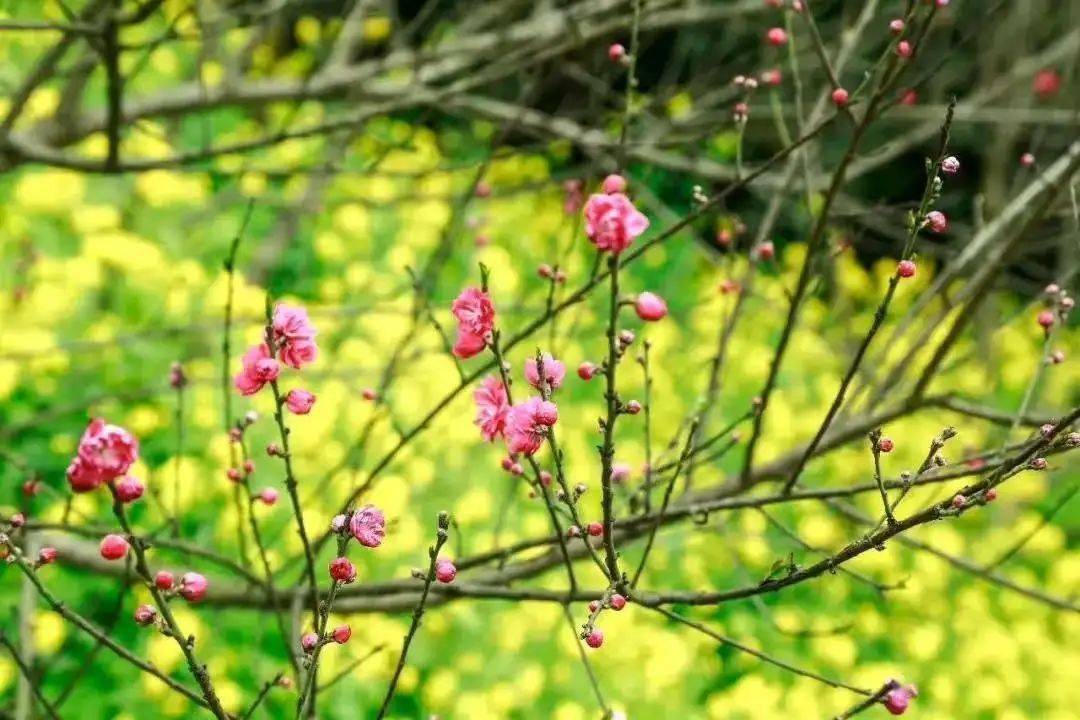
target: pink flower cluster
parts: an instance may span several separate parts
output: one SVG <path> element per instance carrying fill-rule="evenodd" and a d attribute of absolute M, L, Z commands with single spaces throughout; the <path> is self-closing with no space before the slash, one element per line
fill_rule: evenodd
<path fill-rule="evenodd" d="M 273 343 L 274 353 L 266 342 L 253 346 L 247 350 L 241 359 L 241 371 L 234 378 L 234 384 L 242 396 L 256 395 L 267 384 L 276 381 L 281 371 L 281 362 L 297 370 L 317 360 L 318 349 L 315 339 L 316 332 L 305 309 L 281 303 L 275 307 L 268 333 Z M 315 401 L 315 395 L 303 389 L 294 389 L 289 392 L 286 399 L 286 407 L 295 414 L 307 414 Z"/>
<path fill-rule="evenodd" d="M 586 236 L 600 251 L 607 251 L 617 254 L 627 249 L 636 237 L 640 236 L 649 226 L 649 221 L 623 192 L 625 188 L 625 181 L 621 176 L 613 175 L 605 179 L 603 186 L 604 193 L 591 195 L 585 205 L 584 211 Z"/>
<path fill-rule="evenodd" d="M 76 455 L 67 469 L 67 479 L 73 491 L 78 493 L 92 491 L 104 483 L 110 483 L 124 475 L 139 457 L 139 444 L 132 434 L 123 428 L 107 423 L 104 419 L 96 418 L 91 421 L 80 439 Z M 142 494 L 142 484 L 132 478 L 124 481 L 125 490 L 122 498 L 125 502 L 135 499 Z"/>
<path fill-rule="evenodd" d="M 478 288 L 470 287 L 462 291 L 452 304 L 452 312 L 458 323 L 458 337 L 452 352 L 459 358 L 468 359 L 482 352 L 489 340 L 494 329 L 495 309 L 490 297 L 486 292 Z"/>

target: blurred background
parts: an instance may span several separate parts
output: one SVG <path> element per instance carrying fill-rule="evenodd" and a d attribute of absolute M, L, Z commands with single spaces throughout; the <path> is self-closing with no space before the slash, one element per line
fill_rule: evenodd
<path fill-rule="evenodd" d="M 199 546 L 259 574 L 232 482 L 227 427 L 249 409 L 261 417 L 248 432 L 256 463 L 252 487 L 285 490 L 279 463 L 259 450 L 276 438 L 269 397 L 240 398 L 221 382 L 239 369 L 239 354 L 261 337 L 266 294 L 307 306 L 320 335 L 321 359 L 301 380 L 319 398 L 312 414 L 289 420 L 307 525 L 322 530 L 353 488 L 379 472 L 365 500 L 384 509 L 391 524 L 384 547 L 355 557 L 363 584 L 403 578 L 425 562 L 437 510 L 453 512 L 452 555 L 461 559 L 550 532 L 545 507 L 501 468 L 502 448 L 481 442 L 469 388 L 457 394 L 402 452 L 388 455 L 482 359 L 457 363 L 445 350 L 451 300 L 487 266 L 500 327 L 512 336 L 588 280 L 595 262 L 577 207 L 606 174 L 622 167 L 654 233 L 670 226 L 813 126 L 830 86 L 810 28 L 798 14 L 759 0 L 640 2 L 634 88 L 626 65 L 608 59 L 612 42 L 633 49 L 635 3 L 624 0 L 411 0 L 3 0 L 0 10 L 0 506 L 52 527 L 26 534 L 27 546 L 56 545 L 62 558 L 40 574 L 61 600 L 176 679 L 189 680 L 175 643 L 130 621 L 146 590 L 101 567 L 95 540 L 113 524 L 104 494 L 71 496 L 63 473 L 89 417 L 103 416 L 138 435 L 143 455 L 134 472 L 151 490 L 131 511 L 137 528 L 180 543 L 153 551 L 164 565 L 206 573 L 215 593 L 243 595 L 244 577 L 183 547 Z M 779 459 L 813 435 L 894 271 L 950 99 L 958 98 L 950 148 L 963 170 L 948 178 L 937 206 L 950 217 L 949 232 L 920 239 L 917 277 L 904 283 L 843 420 L 871 412 L 883 398 L 877 371 L 893 366 L 904 389 L 924 352 L 897 329 L 943 266 L 955 270 L 919 311 L 935 340 L 967 278 L 1020 230 L 932 389 L 984 409 L 983 418 L 938 407 L 907 413 L 885 426 L 898 449 L 883 461 L 889 479 L 918 467 L 932 438 L 950 424 L 959 428 L 944 457 L 971 466 L 1031 431 L 1010 426 L 1018 407 L 1047 420 L 1075 407 L 1080 394 L 1076 321 L 1048 340 L 1033 319 L 1047 283 L 1073 288 L 1080 252 L 1075 179 L 1053 169 L 1079 139 L 1080 1 L 954 0 L 936 11 L 930 30 L 863 142 L 831 210 L 825 257 L 768 412 L 757 462 Z M 996 504 L 911 533 L 920 547 L 895 543 L 850 562 L 850 570 L 761 597 L 693 610 L 693 618 L 780 659 L 871 689 L 893 676 L 920 686 L 914 717 L 1066 720 L 1080 707 L 1080 515 L 1076 459 L 1064 454 L 1004 485 Z M 741 417 L 761 389 L 831 173 L 848 148 L 853 123 L 839 117 L 791 164 L 774 167 L 624 270 L 623 290 L 661 294 L 672 310 L 662 323 L 626 322 L 651 347 L 649 395 L 639 363 L 626 361 L 619 376 L 622 395 L 649 400 L 650 419 L 621 422 L 616 456 L 633 470 L 617 501 L 626 513 L 650 448 L 664 460 L 686 417 L 701 410 L 718 339 L 755 243 L 775 242 L 776 261 L 762 263 L 706 414 L 712 432 Z M 413 647 L 391 717 L 598 719 L 603 713 L 578 656 L 577 641 L 558 604 L 458 599 L 433 606 Z M 776 668 L 634 605 L 603 617 L 605 647 L 589 654 L 605 704 L 634 718 L 828 718 L 859 698 Z M 673 525 L 660 532 L 643 585 L 659 589 L 724 589 L 757 583 L 789 559 L 805 566 L 863 536 L 866 528 L 824 503 L 796 503 L 765 512 L 749 508 Z M 194 717 L 195 707 L 52 614 L 14 567 L 0 568 L 0 623 L 64 718 Z M 288 662 L 270 614 L 210 597 L 205 604 L 177 608 L 229 709 L 240 712 Z M 359 603 L 334 617 L 353 624 L 353 641 L 324 651 L 322 678 L 341 677 L 320 696 L 320 718 L 373 717 L 395 664 L 410 610 Z M 889 48 L 888 22 L 910 8 L 906 1 L 810 2 L 822 41 L 842 84 L 855 91 Z M 570 377 L 557 396 L 568 477 L 587 486 L 582 512 L 599 519 L 601 385 Z M 594 292 L 509 352 L 514 377 L 539 347 L 574 367 L 604 357 L 606 297 Z M 289 504 L 254 505 L 280 585 L 299 578 L 302 554 Z M 872 459 L 861 437 L 811 462 L 802 478 L 809 487 L 845 487 L 872 479 Z M 0 654 L 0 714 L 43 718 L 9 654 Z M 740 470 L 739 447 L 697 467 L 676 491 L 711 491 Z M 277 687 L 259 711 L 265 717 L 290 717 L 296 692 Z M 911 511 L 947 497 L 950 484 L 912 489 L 903 506 Z M 223 369 L 222 340 L 233 252 L 231 364 Z M 1030 226 L 1025 213 L 1046 184 L 1061 190 Z M 522 582 L 523 587 L 563 588 L 559 566 Z M 566 272 L 567 282 L 553 286 L 536 273 L 545 262 Z M 787 28 L 790 43 L 777 49 L 762 41 L 769 27 Z M 180 392 L 169 386 L 171 364 L 179 361 L 191 382 Z M 881 510 L 873 492 L 851 498 L 863 513 Z M 601 586 L 599 572 L 582 562 L 582 585 Z M 752 92 L 731 83 L 738 74 L 759 80 Z M 747 102 L 747 122 L 733 121 L 734 103 Z"/>

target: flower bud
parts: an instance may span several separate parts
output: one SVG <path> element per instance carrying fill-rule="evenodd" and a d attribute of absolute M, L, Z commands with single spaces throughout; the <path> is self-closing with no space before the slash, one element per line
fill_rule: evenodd
<path fill-rule="evenodd" d="M 435 576 L 438 582 L 445 584 L 451 583 L 455 579 L 457 571 L 456 567 L 453 562 L 447 559 L 441 559 L 436 563 Z"/>
<path fill-rule="evenodd" d="M 157 615 L 156 609 L 152 606 L 145 604 L 138 606 L 134 613 L 134 621 L 141 626 L 147 626 L 153 623 Z"/>
<path fill-rule="evenodd" d="M 108 561 L 117 560 L 125 557 L 130 546 L 127 540 L 122 536 L 115 534 L 108 534 L 102 540 L 99 548 L 101 556 Z"/>
<path fill-rule="evenodd" d="M 155 585 L 159 590 L 166 591 L 170 590 L 173 588 L 175 580 L 174 575 L 170 572 L 162 570 L 156 573 L 154 580 Z"/>

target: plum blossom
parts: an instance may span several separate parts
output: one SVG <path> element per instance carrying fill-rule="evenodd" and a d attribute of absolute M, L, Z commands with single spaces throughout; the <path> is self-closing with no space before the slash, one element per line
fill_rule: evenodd
<path fill-rule="evenodd" d="M 79 442 L 77 460 L 85 464 L 91 471 L 100 475 L 103 480 L 111 480 L 124 474 L 139 457 L 139 443 L 125 428 L 106 423 L 102 418 L 95 418 L 89 424 Z"/>
<path fill-rule="evenodd" d="M 350 522 L 350 531 L 360 544 L 372 548 L 378 548 L 385 536 L 386 521 L 383 512 L 373 505 L 366 505 L 353 513 Z"/>
<path fill-rule="evenodd" d="M 318 348 L 313 338 L 317 333 L 308 316 L 307 311 L 303 308 L 280 303 L 275 308 L 271 324 L 272 335 L 278 358 L 284 363 L 296 369 L 316 361 L 318 354 Z"/>
<path fill-rule="evenodd" d="M 556 405 L 539 397 L 532 397 L 527 400 L 512 407 L 509 411 L 505 431 L 508 449 L 512 453 L 522 453 L 532 456 L 542 445 L 549 427 L 557 423 L 558 413 Z"/>
<path fill-rule="evenodd" d="M 649 221 L 633 204 L 627 196 L 621 193 L 591 195 L 585 206 L 584 212 L 586 233 L 591 242 L 600 250 L 620 253 L 631 245 L 634 239 L 643 233 L 649 227 Z"/>
<path fill-rule="evenodd" d="M 502 381 L 494 376 L 487 376 L 473 394 L 477 407 L 477 413 L 475 422 L 480 428 L 483 438 L 489 442 L 503 435 L 510 406 L 506 389 Z"/>
<path fill-rule="evenodd" d="M 561 386 L 566 373 L 565 364 L 555 358 L 548 352 L 541 355 L 545 381 L 552 391 Z M 529 384 L 540 390 L 540 380 L 536 358 L 530 358 L 525 361 L 524 371 L 525 377 Z"/>
<path fill-rule="evenodd" d="M 291 389 L 286 397 L 285 403 L 289 410 L 295 414 L 302 415 L 308 414 L 312 408 L 316 400 L 316 396 L 312 393 L 303 389 Z"/>
<path fill-rule="evenodd" d="M 480 353 L 485 347 L 488 337 L 494 328 L 495 310 L 489 295 L 479 288 L 469 287 L 462 291 L 452 304 L 452 312 L 458 322 L 458 338 L 453 350 L 456 356 L 463 359 L 470 358 Z"/>
<path fill-rule="evenodd" d="M 268 383 L 276 379 L 280 372 L 280 365 L 270 354 L 269 348 L 265 343 L 250 347 L 242 358 L 242 371 L 234 377 L 234 384 L 241 394 L 246 396 L 255 394 Z"/>

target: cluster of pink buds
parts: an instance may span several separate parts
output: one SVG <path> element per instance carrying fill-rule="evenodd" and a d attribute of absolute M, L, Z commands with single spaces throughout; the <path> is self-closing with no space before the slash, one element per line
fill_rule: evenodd
<path fill-rule="evenodd" d="M 166 599 L 177 595 L 191 603 L 199 602 L 204 598 L 208 590 L 209 584 L 204 576 L 196 572 L 187 572 L 182 575 L 178 584 L 173 573 L 163 570 L 156 573 L 153 579 L 153 585 Z M 156 619 L 156 612 L 152 607 L 142 606 L 135 612 L 135 621 L 141 625 L 148 625 Z M 147 607 L 150 612 L 144 612 Z"/>
<path fill-rule="evenodd" d="M 550 265 L 545 263 L 538 266 L 537 273 L 539 277 L 549 280 L 558 284 L 564 284 L 567 279 L 566 273 L 560 269 L 554 268 Z"/>
<path fill-rule="evenodd" d="M 1075 300 L 1061 287 L 1055 283 L 1051 283 L 1044 290 L 1048 307 L 1037 314 L 1037 323 L 1049 334 L 1055 324 L 1065 321 L 1075 305 Z M 1062 360 L 1065 358 L 1062 353 Z"/>
<path fill-rule="evenodd" d="M 301 638 L 301 648 L 305 654 L 310 655 L 319 647 L 330 643 L 343 644 L 347 643 L 351 637 L 351 627 L 346 624 L 335 627 L 326 637 L 320 637 L 316 632 L 309 632 L 304 634 Z"/>
<path fill-rule="evenodd" d="M 283 364 L 298 370 L 315 361 L 318 356 L 318 348 L 315 341 L 316 331 L 309 318 L 306 309 L 281 303 L 275 307 L 267 332 L 267 340 L 250 348 L 241 359 L 241 372 L 234 377 L 234 384 L 241 394 L 247 396 L 256 394 L 266 385 L 277 381 Z M 307 414 L 315 401 L 315 396 L 306 390 L 296 389 L 288 392 L 285 403 L 289 410 L 298 414 Z"/>

